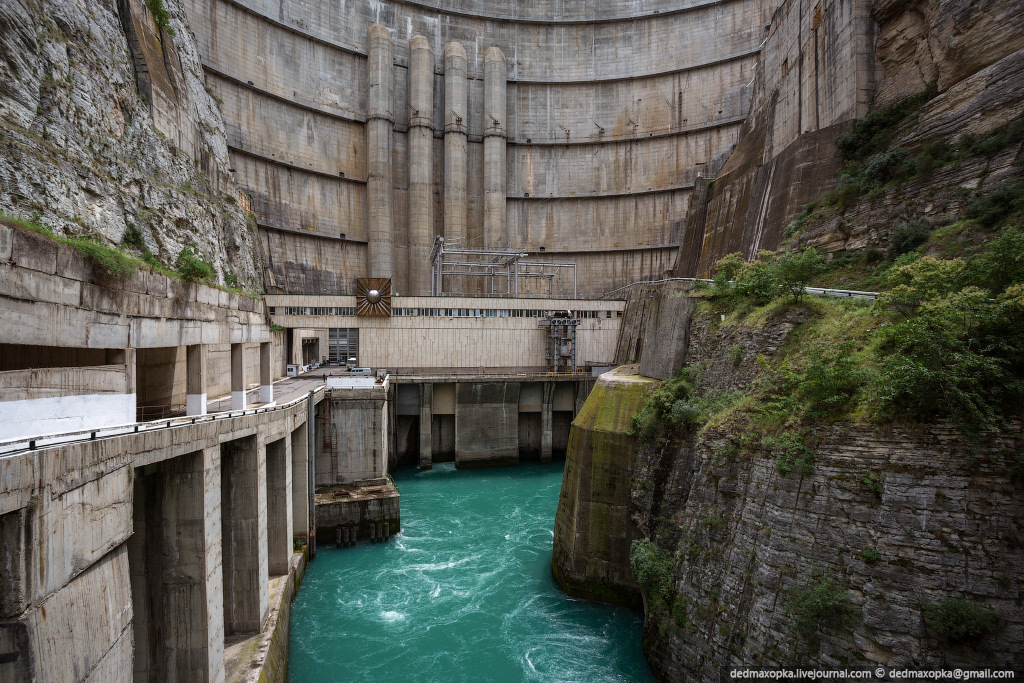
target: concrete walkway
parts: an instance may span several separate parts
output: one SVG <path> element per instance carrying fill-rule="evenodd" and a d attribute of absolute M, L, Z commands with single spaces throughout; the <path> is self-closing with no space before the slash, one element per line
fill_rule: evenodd
<path fill-rule="evenodd" d="M 281 404 L 289 402 L 325 384 L 324 375 L 330 371 L 327 367 L 305 373 L 293 378 L 286 378 L 274 382 L 274 403 Z M 231 411 L 231 396 L 224 396 L 207 402 L 207 409 L 209 413 Z M 259 402 L 259 388 L 258 386 L 247 391 L 247 408 L 254 408 L 267 405 Z"/>

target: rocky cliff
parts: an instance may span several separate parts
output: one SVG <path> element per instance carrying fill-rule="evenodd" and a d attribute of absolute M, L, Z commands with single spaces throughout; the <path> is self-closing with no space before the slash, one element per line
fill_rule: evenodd
<path fill-rule="evenodd" d="M 949 422 L 918 427 L 882 426 L 847 421 L 798 424 L 779 434 L 755 424 L 741 401 L 702 426 L 667 430 L 665 437 L 642 447 L 633 472 L 632 498 L 636 528 L 670 556 L 671 591 L 664 598 L 648 599 L 644 636 L 649 660 L 662 680 L 717 679 L 721 665 L 766 666 L 788 665 L 909 667 L 1024 665 L 1024 624 L 1020 588 L 1024 573 L 1024 513 L 1014 463 L 1022 443 L 1019 427 L 972 439 Z M 748 387 L 773 369 L 779 352 L 796 339 L 814 314 L 797 306 L 761 321 L 723 322 L 705 307 L 695 313 L 686 358 L 697 396 L 721 395 Z M 990 633 L 964 639 L 944 631 L 931 612 L 955 599 L 1002 624 Z M 834 608 L 819 612 L 804 607 L 799 600 L 808 593 L 834 600 Z"/>
<path fill-rule="evenodd" d="M 751 109 L 735 148 L 719 171 L 697 182 L 675 274 L 686 277 L 707 276 L 717 259 L 736 251 L 750 258 L 761 249 L 775 250 L 788 236 L 786 228 L 809 203 L 818 203 L 835 187 L 845 161 L 834 141 L 871 108 L 879 108 L 911 94 L 928 92 L 931 98 L 900 131 L 892 144 L 915 156 L 930 144 L 956 144 L 967 136 L 990 131 L 1024 114 L 1024 45 L 1014 20 L 1024 11 L 1024 3 L 1011 0 L 898 0 L 803 3 L 785 0 L 774 14 L 755 74 Z M 953 164 L 947 173 L 924 174 L 909 185 L 875 193 L 851 206 L 820 207 L 816 230 L 807 232 L 802 242 L 831 254 L 846 249 L 886 245 L 892 218 L 924 212 L 930 222 L 942 221 L 964 201 L 963 188 L 978 189 L 999 181 L 1016 152 L 1004 159 L 990 158 Z M 905 206 L 893 212 L 893 203 Z"/>
<path fill-rule="evenodd" d="M 138 226 L 143 244 L 135 240 L 137 251 L 148 250 L 171 267 L 186 245 L 216 266 L 219 281 L 262 292 L 262 255 L 254 221 L 242 210 L 246 200 L 231 180 L 223 123 L 214 99 L 206 92 L 198 52 L 177 0 L 99 0 L 91 3 L 66 0 L 11 0 L 0 7 L 0 210 L 38 222 L 61 234 L 85 234 L 108 244 L 121 244 L 128 226 Z"/>

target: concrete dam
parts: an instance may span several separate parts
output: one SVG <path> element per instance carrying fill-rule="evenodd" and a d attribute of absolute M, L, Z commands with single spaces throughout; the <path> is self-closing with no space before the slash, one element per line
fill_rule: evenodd
<path fill-rule="evenodd" d="M 516 0 L 5 0 L 0 14 L 0 683 L 105 681 L 462 680 L 728 681 L 728 666 L 885 671 L 1024 666 L 1020 417 L 1024 206 L 1024 48 L 1017 0 Z"/>

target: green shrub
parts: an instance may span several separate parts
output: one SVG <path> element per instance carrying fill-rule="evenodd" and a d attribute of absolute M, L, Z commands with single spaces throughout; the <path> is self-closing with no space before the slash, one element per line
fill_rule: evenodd
<path fill-rule="evenodd" d="M 871 189 L 883 186 L 891 181 L 898 180 L 908 177 L 913 170 L 908 164 L 910 156 L 908 149 L 901 147 L 897 147 L 872 156 L 862 171 L 866 188 Z"/>
<path fill-rule="evenodd" d="M 966 211 L 967 218 L 977 220 L 979 224 L 988 229 L 993 229 L 1002 223 L 1013 213 L 1024 208 L 1024 185 L 1021 181 L 1008 179 L 1003 181 L 992 190 L 976 197 L 968 204 Z"/>
<path fill-rule="evenodd" d="M 928 176 L 935 172 L 936 170 L 954 159 L 954 149 L 948 144 L 940 139 L 926 143 L 919 154 L 914 157 L 911 164 L 913 176 Z"/>
<path fill-rule="evenodd" d="M 985 133 L 967 136 L 962 139 L 960 145 L 965 154 L 975 156 L 993 156 L 1012 146 L 1018 145 L 1024 141 L 1024 117 L 1020 117 L 1008 123 Z"/>
<path fill-rule="evenodd" d="M 659 547 L 649 537 L 632 541 L 630 548 L 630 565 L 637 582 L 650 598 L 668 605 L 672 602 L 673 592 L 673 569 L 672 558 L 669 552 Z"/>
<path fill-rule="evenodd" d="M 935 605 L 924 606 L 923 614 L 926 625 L 934 631 L 952 642 L 962 642 L 978 639 L 997 631 L 1002 627 L 1003 621 L 999 614 L 977 603 L 957 598 L 948 598 Z"/>
<path fill-rule="evenodd" d="M 862 561 L 869 565 L 873 565 L 879 562 L 881 558 L 881 554 L 873 549 L 867 549 L 861 552 Z"/>
<path fill-rule="evenodd" d="M 808 475 L 813 472 L 815 460 L 814 451 L 805 444 L 803 436 L 792 432 L 784 432 L 776 436 L 765 437 L 764 444 L 772 448 L 781 450 L 781 454 L 777 458 L 777 466 L 780 473 L 784 476 L 790 472 L 796 472 L 799 476 Z"/>
<path fill-rule="evenodd" d="M 936 93 L 932 88 L 926 91 L 908 96 L 872 110 L 856 122 L 852 130 L 836 138 L 836 145 L 843 157 L 848 160 L 861 160 L 886 149 L 896 137 L 900 125 L 909 117 L 917 112 Z"/>
<path fill-rule="evenodd" d="M 181 250 L 177 259 L 176 266 L 179 272 L 185 279 L 200 282 L 211 282 L 215 277 L 215 271 L 212 265 L 203 259 L 194 252 L 192 246 L 187 246 Z"/>
<path fill-rule="evenodd" d="M 176 35 L 175 30 L 170 25 L 170 15 L 164 4 L 163 0 L 145 0 L 146 6 L 153 15 L 157 25 L 172 37 Z"/>
<path fill-rule="evenodd" d="M 802 297 L 804 288 L 809 285 L 817 276 L 823 272 L 825 265 L 824 258 L 813 248 L 804 248 L 797 252 L 789 252 L 779 255 L 775 263 L 774 271 L 778 281 L 778 287 L 789 292 L 795 301 L 799 302 Z"/>
<path fill-rule="evenodd" d="M 676 600 L 672 607 L 673 622 L 681 628 L 685 628 L 687 626 L 688 622 L 685 603 L 681 600 Z"/>
<path fill-rule="evenodd" d="M 972 259 L 967 265 L 967 279 L 973 283 L 985 288 L 997 295 L 1013 284 L 1024 282 L 1024 231 L 1014 227 L 1009 227 L 988 244 L 988 249 L 981 255 Z"/>
<path fill-rule="evenodd" d="M 909 222 L 902 223 L 895 228 L 890 237 L 890 246 L 888 252 L 888 257 L 893 260 L 904 254 L 916 249 L 927 241 L 931 233 L 931 228 L 927 221 L 921 220 L 913 220 Z"/>
<path fill-rule="evenodd" d="M 864 486 L 877 500 L 881 500 L 883 492 L 884 477 L 882 475 L 870 472 L 865 472 L 860 480 Z"/>
<path fill-rule="evenodd" d="M 791 627 L 798 636 L 807 640 L 813 640 L 825 629 L 831 627 L 845 627 L 853 620 L 855 613 L 844 590 L 838 587 L 832 577 L 822 576 L 790 589 L 783 610 L 790 618 Z"/>
<path fill-rule="evenodd" d="M 842 413 L 848 408 L 854 396 L 867 381 L 867 371 L 862 362 L 854 356 L 856 345 L 852 340 L 825 340 L 807 345 L 805 352 L 806 358 L 799 387 L 800 396 L 808 401 L 807 414 L 812 417 L 826 417 Z"/>
<path fill-rule="evenodd" d="M 136 261 L 127 254 L 86 237 L 77 237 L 75 238 L 65 238 L 65 243 L 74 248 L 98 270 L 103 274 L 117 278 L 126 277 L 134 273 L 136 269 Z"/>
<path fill-rule="evenodd" d="M 146 247 L 142 231 L 136 223 L 128 222 L 122 237 L 122 244 L 140 251 L 144 251 Z"/>
<path fill-rule="evenodd" d="M 651 394 L 647 401 L 637 414 L 633 416 L 629 435 L 638 437 L 642 442 L 651 439 L 668 423 L 681 424 L 690 410 L 684 405 L 693 392 L 693 386 L 690 380 L 688 368 L 682 368 L 673 377 L 662 384 L 656 391 Z"/>
<path fill-rule="evenodd" d="M 818 206 L 816 202 L 812 202 L 805 205 L 800 213 L 788 224 L 784 230 L 784 237 L 791 237 L 800 231 L 803 227 L 806 221 Z"/>

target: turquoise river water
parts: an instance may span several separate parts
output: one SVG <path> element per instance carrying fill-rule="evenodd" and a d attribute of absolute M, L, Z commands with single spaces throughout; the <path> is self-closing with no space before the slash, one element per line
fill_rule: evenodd
<path fill-rule="evenodd" d="M 385 544 L 362 544 L 350 549 L 319 548 L 294 602 L 291 618 L 289 676 L 291 683 L 337 681 L 396 682 L 501 681 L 652 681 L 640 641 L 642 616 L 639 612 L 570 599 L 558 589 L 550 574 L 554 520 L 563 468 L 560 463 L 458 472 L 449 463 L 424 472 L 404 471 L 394 476 L 401 495 L 402 532 Z"/>

